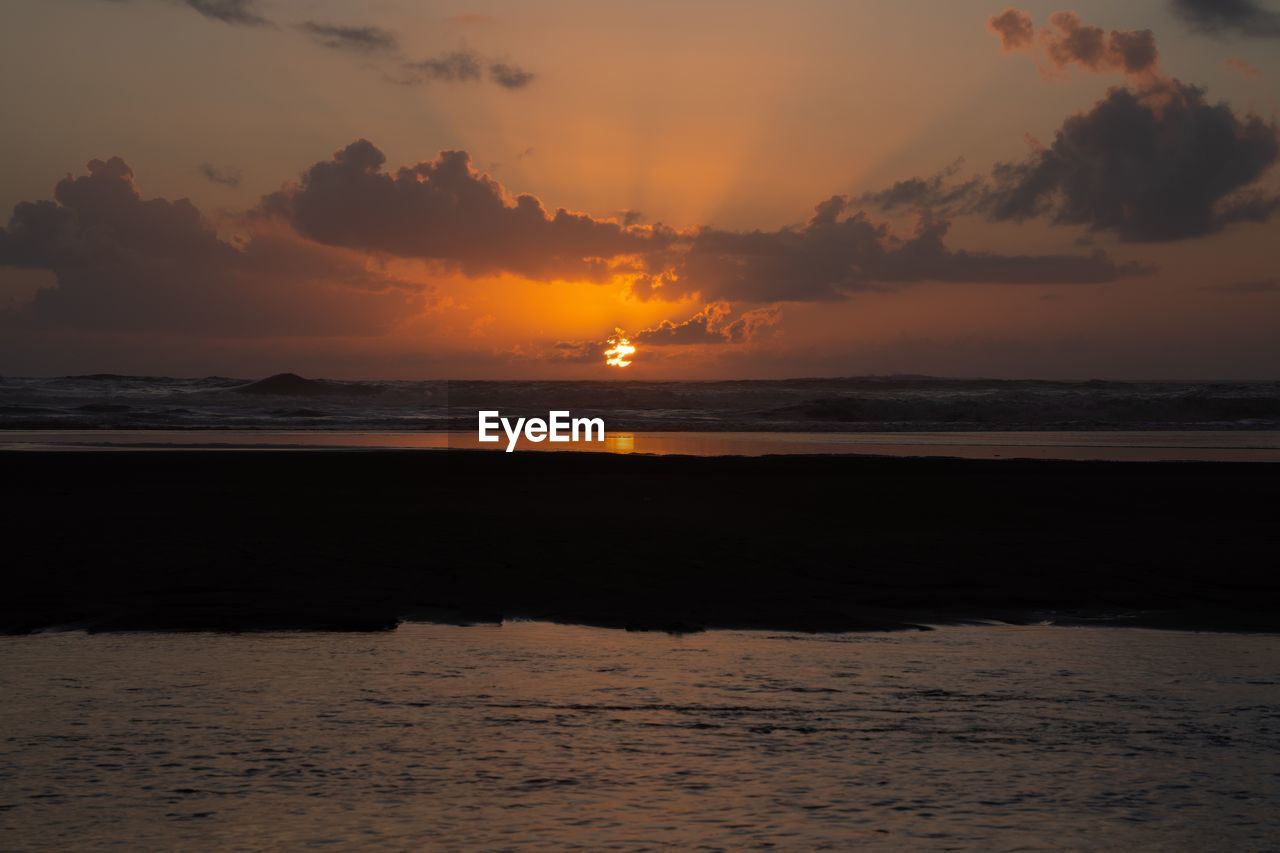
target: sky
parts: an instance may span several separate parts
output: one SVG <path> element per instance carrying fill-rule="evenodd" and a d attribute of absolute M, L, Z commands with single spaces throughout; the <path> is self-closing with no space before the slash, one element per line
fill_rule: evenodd
<path fill-rule="evenodd" d="M 1266 0 L 988 3 L 977 0 L 726 2 L 420 2 L 404 0 L 10 0 L 0 11 L 0 105 L 7 128 L 0 138 L 0 374 L 266 375 L 284 371 L 339 378 L 769 378 L 909 373 L 953 376 L 1140 379 L 1280 379 L 1280 140 L 1280 5 Z M 607 365 L 605 352 L 623 338 L 637 348 L 627 368 Z"/>

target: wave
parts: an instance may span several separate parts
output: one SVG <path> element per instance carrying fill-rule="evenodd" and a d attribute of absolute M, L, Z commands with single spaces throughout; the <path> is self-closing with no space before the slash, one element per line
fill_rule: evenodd
<path fill-rule="evenodd" d="M 0 429 L 301 429 L 414 431 L 473 428 L 478 409 L 498 409 L 508 416 L 535 416 L 556 408 L 605 419 L 611 430 L 883 432 L 887 431 L 1280 429 L 1280 382 L 1147 382 L 948 379 L 916 376 L 864 377 L 825 379 L 670 382 L 617 381 L 343 381 L 280 374 L 256 381 L 229 377 L 180 378 L 95 374 L 78 376 L 0 379 Z"/>

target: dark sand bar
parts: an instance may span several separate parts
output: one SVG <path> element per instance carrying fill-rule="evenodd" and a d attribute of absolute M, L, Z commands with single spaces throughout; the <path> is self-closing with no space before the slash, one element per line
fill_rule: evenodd
<path fill-rule="evenodd" d="M 1280 578 L 1274 568 L 1280 537 L 1280 476 L 1273 465 L 1241 463 L 1147 463 L 832 457 L 709 458 L 386 450 L 336 451 L 13 452 L 0 454 L 5 559 L 0 627 L 9 634 L 69 626 L 93 631 L 310 629 L 378 631 L 408 619 L 477 623 L 523 618 L 651 630 L 687 631 L 728 627 L 825 631 L 899 629 L 970 620 L 1036 621 L 1268 632 L 1280 629 Z"/>

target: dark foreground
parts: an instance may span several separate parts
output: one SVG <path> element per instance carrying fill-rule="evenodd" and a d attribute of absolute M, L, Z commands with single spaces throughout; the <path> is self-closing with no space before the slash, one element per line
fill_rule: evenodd
<path fill-rule="evenodd" d="M 620 627 L 682 631 L 721 627 L 839 630 L 902 628 L 929 622 L 987 619 L 1101 623 L 1218 630 L 1280 630 L 1280 581 L 1273 567 L 1280 539 L 1280 476 L 1274 466 L 1245 464 L 982 461 L 840 457 L 703 458 L 470 452 L 319 452 L 0 453 L 4 553 L 0 629 L 12 633 L 66 625 L 101 631 L 288 628 L 366 630 L 392 627 L 404 618 L 480 623 L 520 617 Z"/>

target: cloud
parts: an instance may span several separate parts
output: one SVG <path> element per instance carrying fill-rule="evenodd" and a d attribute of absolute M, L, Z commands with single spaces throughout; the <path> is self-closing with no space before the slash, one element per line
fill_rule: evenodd
<path fill-rule="evenodd" d="M 272 22 L 259 11 L 258 0 L 168 0 L 168 2 L 184 6 L 197 12 L 205 18 L 232 25 L 247 26 L 274 26 Z M 128 0 L 104 0 L 108 2 L 122 4 Z"/>
<path fill-rule="evenodd" d="M 768 306 L 743 312 L 734 319 L 732 307 L 728 302 L 718 301 L 706 305 L 701 311 L 682 321 L 663 320 L 658 325 L 630 335 L 622 329 L 614 329 L 612 336 L 601 340 L 556 342 L 540 354 L 542 358 L 550 362 L 577 364 L 603 364 L 607 350 L 619 339 L 627 338 L 639 347 L 632 360 L 646 359 L 649 347 L 723 345 L 746 344 L 779 321 L 782 310 L 777 306 Z"/>
<path fill-rule="evenodd" d="M 950 180 L 957 174 L 963 161 L 959 160 L 939 173 L 927 178 L 914 177 L 896 182 L 885 190 L 867 192 L 857 197 L 856 203 L 888 213 L 895 213 L 904 210 L 931 210 L 941 212 L 967 212 L 973 197 L 982 188 L 983 182 L 979 177 L 953 184 Z"/>
<path fill-rule="evenodd" d="M 1199 290 L 1221 292 L 1225 293 L 1240 294 L 1280 293 L 1280 278 L 1243 281 L 1204 286 Z"/>
<path fill-rule="evenodd" d="M 1034 35 L 1034 27 L 1032 19 L 1027 13 L 1017 9 L 1010 8 L 988 20 L 988 28 L 999 36 L 1001 40 L 1002 48 L 1007 51 L 1017 50 L 1031 45 Z"/>
<path fill-rule="evenodd" d="M 943 241 L 950 223 L 930 213 L 922 213 L 914 233 L 905 240 L 893 234 L 886 225 L 874 222 L 861 211 L 852 211 L 848 197 L 838 195 L 816 206 L 814 215 L 802 226 L 769 231 L 734 232 L 705 227 L 697 232 L 684 252 L 670 256 L 671 268 L 649 278 L 641 277 L 632 291 L 640 298 L 682 299 L 696 293 L 705 299 L 765 303 L 844 300 L 853 293 L 921 282 L 1062 284 L 1107 282 L 1150 271 L 1143 265 L 1116 263 L 1100 250 L 1088 255 L 1010 255 L 949 249 Z"/>
<path fill-rule="evenodd" d="M 780 309 L 774 305 L 745 312 L 735 320 L 731 318 L 732 311 L 730 303 L 721 301 L 708 304 L 703 310 L 681 322 L 663 321 L 654 327 L 642 330 L 633 337 L 634 343 L 654 346 L 677 345 L 736 344 L 748 342 L 764 329 L 776 324 L 780 316 Z"/>
<path fill-rule="evenodd" d="M 155 330 L 223 336 L 372 334 L 385 330 L 424 304 L 424 288 L 369 269 L 364 258 L 299 239 L 297 235 L 264 223 L 237 244 L 222 239 L 189 200 L 142 199 L 129 166 L 119 157 L 89 162 L 87 175 L 66 178 L 57 184 L 53 200 L 18 203 L 6 228 L 0 230 L 0 266 L 53 272 L 58 286 L 40 290 L 32 302 L 0 315 L 0 322 L 9 329 Z"/>
<path fill-rule="evenodd" d="M 1085 24 L 1075 12 L 1061 11 L 1050 15 L 1049 25 L 1036 32 L 1030 15 L 1017 9 L 1009 9 L 987 21 L 988 29 L 1000 36 L 1002 49 L 1006 51 L 1029 49 L 1038 41 L 1044 59 L 1052 69 L 1062 70 L 1073 64 L 1094 72 L 1119 72 L 1128 75 L 1151 75 L 1157 72 L 1158 52 L 1153 33 L 1149 30 L 1108 32 L 1099 27 Z"/>
<path fill-rule="evenodd" d="M 206 162 L 198 166 L 198 171 L 211 183 L 229 188 L 239 188 L 242 178 L 241 170 L 227 167 L 219 167 Z"/>
<path fill-rule="evenodd" d="M 511 197 L 495 179 L 474 169 L 466 151 L 445 151 L 435 159 L 400 168 L 393 173 L 382 170 L 386 157 L 368 140 L 359 140 L 305 171 L 300 182 L 264 199 L 262 212 L 285 220 L 300 233 L 324 244 L 442 262 L 472 276 L 508 272 L 540 280 L 566 279 L 604 281 L 610 277 L 609 260 L 668 246 L 674 235 L 660 226 L 628 226 L 561 209 L 550 214 L 535 196 L 522 194 Z"/>
<path fill-rule="evenodd" d="M 430 82 L 445 83 L 468 83 L 486 80 L 508 91 L 527 89 L 537 78 L 537 74 L 509 61 L 490 58 L 470 48 L 461 48 L 417 61 L 399 62 L 399 40 L 395 32 L 379 27 L 338 24 L 305 19 L 293 27 L 316 44 L 330 49 L 395 58 L 399 68 L 395 71 L 381 70 L 386 81 L 402 85 L 419 85 Z M 276 26 L 260 12 L 257 0 L 168 0 L 189 7 L 208 19 L 244 26 Z M 493 22 L 485 16 L 464 14 L 448 19 L 452 23 L 470 25 Z M 126 2 L 126 0 L 104 0 L 104 2 Z"/>
<path fill-rule="evenodd" d="M 547 361 L 574 364 L 604 363 L 604 351 L 608 345 L 602 342 L 572 341 L 559 341 L 554 343 L 545 357 Z"/>
<path fill-rule="evenodd" d="M 1075 64 L 1092 71 L 1117 71 L 1127 74 L 1138 74 L 1155 70 L 1159 55 L 1151 30 L 1106 32 L 1099 27 L 1084 24 L 1075 12 L 1063 11 L 1050 15 L 1050 25 L 1039 32 L 1046 56 L 1059 68 Z"/>
<path fill-rule="evenodd" d="M 254 26 L 266 26 L 272 23 L 259 12 L 257 0 L 183 0 L 184 4 L 206 18 L 233 25 Z"/>
<path fill-rule="evenodd" d="M 362 26 L 340 25 L 311 21 L 305 21 L 296 27 L 319 45 L 334 49 L 347 50 L 364 53 L 383 52 L 391 52 L 397 50 L 397 38 L 393 32 L 374 26 Z"/>
<path fill-rule="evenodd" d="M 1252 114 L 1239 118 L 1226 103 L 1210 104 L 1203 90 L 1174 80 L 1158 80 L 1142 89 L 1114 88 L 1088 112 L 1066 119 L 1049 148 L 1037 151 L 1021 163 L 998 164 L 993 173 L 995 185 L 985 202 L 992 219 L 1018 221 L 1047 215 L 1056 223 L 1082 225 L 1096 231 L 1110 231 L 1127 241 L 1169 241 L 1211 234 L 1234 222 L 1267 220 L 1280 206 L 1280 198 L 1253 186 L 1280 157 L 1276 125 Z"/>
<path fill-rule="evenodd" d="M 20 204 L 0 238 L 0 266 L 51 271 L 58 283 L 4 321 L 83 328 L 162 328 L 218 334 L 362 334 L 388 328 L 426 303 L 424 288 L 384 273 L 380 256 L 417 259 L 469 276 L 511 274 L 535 280 L 630 281 L 636 297 L 675 300 L 699 295 L 707 305 L 694 316 L 637 332 L 645 344 L 743 343 L 778 321 L 780 303 L 846 299 L 856 292 L 886 290 L 918 282 L 1070 284 L 1112 281 L 1149 271 L 1144 265 L 1115 262 L 1102 251 L 1082 254 L 1014 255 L 955 249 L 945 244 L 950 219 L 936 208 L 923 207 L 914 232 L 901 237 L 839 195 L 820 203 L 807 223 L 770 231 L 736 231 L 705 227 L 681 233 L 665 227 L 633 225 L 560 209 L 551 213 L 531 194 L 510 195 L 496 180 L 476 170 L 465 152 L 444 151 L 435 159 L 388 171 L 383 153 L 367 140 L 357 140 L 268 197 L 240 224 L 241 236 L 224 240 L 188 200 L 143 199 L 126 164 L 118 158 L 90 163 L 89 174 L 60 181 L 53 200 Z M 876 195 L 885 206 L 968 196 L 947 187 L 955 166 L 917 186 L 902 184 Z M 588 359 L 601 351 L 596 342 L 570 342 L 556 349 L 558 359 Z"/>
<path fill-rule="evenodd" d="M 489 81 L 505 89 L 514 91 L 525 88 L 537 78 L 535 74 L 515 65 L 486 58 L 475 50 L 461 49 L 423 60 L 403 64 L 405 75 L 397 81 L 403 84 L 420 84 L 426 82 L 442 82 L 453 83 L 476 82 L 485 78 L 486 73 Z"/>
<path fill-rule="evenodd" d="M 1248 79 L 1252 79 L 1261 76 L 1261 71 L 1256 67 L 1244 59 L 1232 57 L 1223 61 L 1223 67 L 1227 70 L 1237 74 L 1242 77 Z"/>
<path fill-rule="evenodd" d="M 1254 0 L 1173 0 L 1172 7 L 1175 13 L 1195 29 L 1207 33 L 1219 35 L 1229 34 L 1259 38 L 1280 38 L 1280 12 L 1269 10 Z"/>
<path fill-rule="evenodd" d="M 489 76 L 491 81 L 508 90 L 517 90 L 526 87 L 535 79 L 536 75 L 517 66 L 499 62 L 489 64 Z"/>
<path fill-rule="evenodd" d="M 462 82 L 479 80 L 482 76 L 483 59 L 478 53 L 468 50 L 457 50 L 436 57 L 406 64 L 406 68 L 418 76 L 414 83 L 426 80 L 441 82 Z"/>

